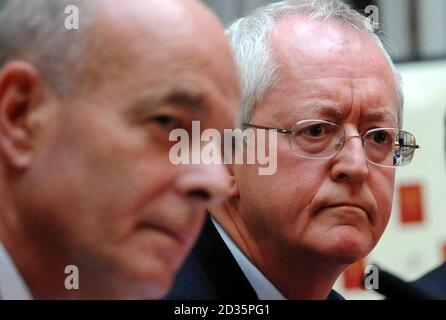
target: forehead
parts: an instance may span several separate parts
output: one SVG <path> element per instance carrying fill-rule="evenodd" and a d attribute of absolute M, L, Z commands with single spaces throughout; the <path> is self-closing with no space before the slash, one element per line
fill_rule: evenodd
<path fill-rule="evenodd" d="M 223 28 L 215 17 L 195 0 L 154 0 L 149 1 L 137 0 L 127 3 L 110 0 L 114 2 L 114 6 L 104 7 L 95 29 L 96 39 L 96 55 L 94 59 L 100 61 L 96 64 L 97 72 L 106 81 L 99 81 L 106 89 L 127 96 L 131 95 L 142 96 L 141 92 L 150 91 L 160 95 L 178 89 L 182 94 L 192 90 L 191 95 L 207 94 L 218 100 L 225 96 L 233 100 L 239 95 L 238 77 L 229 47 L 224 37 Z"/>
<path fill-rule="evenodd" d="M 223 50 L 222 57 L 226 53 L 222 44 L 223 32 L 222 26 L 218 22 L 206 9 L 194 1 L 166 0 L 153 0 L 149 1 L 137 0 L 126 3 L 119 1 L 110 0 L 115 6 L 106 6 L 107 2 L 102 2 L 103 8 L 100 12 L 94 32 L 96 37 L 98 53 L 105 63 L 112 59 L 115 63 L 106 64 L 105 67 L 111 67 L 117 63 L 140 68 L 145 64 L 145 69 L 141 69 L 139 74 L 152 74 L 152 70 L 182 63 L 194 66 L 201 66 L 213 63 L 213 55 L 217 49 Z M 210 42 L 207 46 L 203 42 Z M 162 64 L 168 61 L 169 65 Z"/>
<path fill-rule="evenodd" d="M 275 108 L 270 116 L 283 118 L 286 114 L 291 117 L 307 116 L 310 111 L 315 115 L 327 113 L 327 110 L 332 109 L 334 114 L 347 116 L 354 111 L 359 115 L 369 118 L 371 113 L 388 114 L 397 119 L 397 106 L 396 83 L 391 69 L 380 48 L 366 35 L 352 28 L 333 21 L 309 20 L 298 15 L 280 20 L 273 28 L 270 39 L 274 57 L 280 66 L 280 70 L 271 90 L 268 94 L 263 104 L 268 105 L 274 104 Z"/>
<path fill-rule="evenodd" d="M 311 19 L 297 15 L 279 20 L 273 27 L 270 38 L 271 45 L 275 56 L 282 63 L 291 65 L 320 63 L 325 64 L 333 63 L 338 64 L 353 65 L 361 63 L 368 62 L 363 68 L 366 68 L 373 64 L 373 69 L 380 67 L 388 67 L 381 50 L 375 42 L 363 32 L 334 20 L 329 20 Z M 371 72 L 369 68 L 363 72 Z"/>

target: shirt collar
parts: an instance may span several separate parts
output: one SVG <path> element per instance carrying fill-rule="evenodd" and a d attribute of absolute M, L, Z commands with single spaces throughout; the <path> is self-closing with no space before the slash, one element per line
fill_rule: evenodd
<path fill-rule="evenodd" d="M 0 299 L 7 300 L 33 300 L 32 296 L 24 280 L 12 259 L 6 249 L 0 241 Z"/>
<path fill-rule="evenodd" d="M 287 300 L 280 292 L 262 273 L 257 267 L 252 264 L 252 263 L 238 247 L 215 219 L 211 218 L 213 223 L 226 245 L 234 257 L 242 271 L 258 296 L 259 300 Z"/>

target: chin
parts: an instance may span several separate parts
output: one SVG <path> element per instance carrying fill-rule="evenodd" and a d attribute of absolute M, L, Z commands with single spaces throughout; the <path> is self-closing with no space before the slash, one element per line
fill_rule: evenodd
<path fill-rule="evenodd" d="M 168 284 L 155 281 L 150 283 L 146 283 L 138 282 L 140 283 L 133 282 L 127 285 L 121 289 L 118 295 L 117 299 L 122 300 L 156 300 L 164 298 L 169 292 L 171 287 L 171 282 Z"/>
<path fill-rule="evenodd" d="M 130 299 L 138 299 L 151 300 L 160 299 L 167 295 L 171 288 L 173 283 L 174 274 L 165 271 L 163 272 L 154 272 L 151 270 L 146 270 L 143 274 L 143 272 L 136 273 L 127 278 L 123 282 L 127 284 L 123 289 L 125 290 L 130 297 Z"/>
<path fill-rule="evenodd" d="M 173 283 L 177 268 L 181 260 L 177 262 L 176 259 L 168 259 L 158 255 L 152 251 L 150 255 L 137 253 L 124 255 L 125 260 L 120 259 L 110 280 L 121 283 L 119 291 L 132 299 L 159 299 L 164 297 L 169 291 Z"/>
<path fill-rule="evenodd" d="M 146 289 L 142 291 L 140 296 L 136 299 L 141 299 L 156 300 L 164 298 L 169 292 L 171 288 L 173 283 L 173 279 L 171 277 L 170 281 L 163 282 L 159 282 L 155 281 L 156 282 L 149 285 L 148 285 Z"/>
<path fill-rule="evenodd" d="M 327 243 L 327 246 L 324 251 L 330 258 L 344 264 L 351 264 L 356 262 L 367 256 L 372 249 L 371 240 L 359 230 L 350 226 L 343 226 L 337 228 L 330 233 L 326 239 Z"/>

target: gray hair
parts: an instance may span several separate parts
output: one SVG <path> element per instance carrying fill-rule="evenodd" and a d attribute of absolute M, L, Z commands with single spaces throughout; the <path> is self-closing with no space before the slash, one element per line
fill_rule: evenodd
<path fill-rule="evenodd" d="M 94 9 L 96 1 L 82 0 L 9 0 L 4 7 L 0 9 L 0 68 L 10 61 L 17 60 L 27 61 L 36 66 L 43 77 L 62 96 L 67 96 L 81 75 L 87 67 L 83 59 L 91 40 L 87 33 L 93 22 Z M 65 20 L 68 16 L 65 10 L 70 5 L 75 5 L 79 10 L 79 30 L 66 30 L 65 25 Z"/>
<path fill-rule="evenodd" d="M 379 37 L 368 27 L 370 24 L 369 19 L 353 9 L 348 5 L 339 0 L 286 0 L 264 6 L 256 10 L 250 15 L 237 20 L 226 29 L 226 35 L 232 47 L 240 69 L 242 86 L 241 123 L 248 123 L 251 119 L 253 109 L 256 102 L 261 101 L 267 94 L 271 88 L 280 68 L 278 64 L 274 59 L 268 39 L 274 25 L 278 20 L 292 15 L 303 14 L 310 19 L 320 19 L 327 20 L 332 19 L 365 33 L 380 47 L 393 72 L 397 86 L 398 109 L 399 126 L 402 127 L 404 102 L 401 78 L 383 44 Z"/>

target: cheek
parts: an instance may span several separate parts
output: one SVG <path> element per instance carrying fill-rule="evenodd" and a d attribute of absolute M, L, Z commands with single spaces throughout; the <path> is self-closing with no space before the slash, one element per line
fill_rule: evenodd
<path fill-rule="evenodd" d="M 53 176 L 47 185 L 46 198 L 51 198 L 53 207 L 48 209 L 60 215 L 60 219 L 65 219 L 72 230 L 87 239 L 98 241 L 116 241 L 129 232 L 141 214 L 146 214 L 148 203 L 162 196 L 164 192 L 170 185 L 172 170 L 167 170 L 165 160 L 153 155 L 150 157 L 146 152 L 135 150 L 114 150 L 115 157 L 110 157 L 109 152 L 101 153 L 99 147 L 95 153 L 78 150 L 67 150 L 51 154 L 65 154 L 68 158 L 51 161 Z"/>
<path fill-rule="evenodd" d="M 382 234 L 389 220 L 392 208 L 394 188 L 395 176 L 395 172 L 391 170 L 388 171 L 381 171 L 374 174 L 372 179 L 370 179 L 370 187 L 376 202 L 378 210 L 378 219 L 379 217 L 378 225 Z"/>
<path fill-rule="evenodd" d="M 261 227 L 269 232 L 274 229 L 280 233 L 282 238 L 284 234 L 296 234 L 295 230 L 304 227 L 307 222 L 308 216 L 307 211 L 309 205 L 320 188 L 326 176 L 326 168 L 318 162 L 311 161 L 307 161 L 289 153 L 283 155 L 279 155 L 278 169 L 275 175 L 269 176 L 260 176 L 258 175 L 256 166 L 244 166 L 238 175 L 237 183 L 239 188 L 240 196 L 240 211 L 246 215 L 250 214 L 252 223 L 257 225 L 262 224 Z M 277 227 L 272 228 L 273 224 Z"/>
<path fill-rule="evenodd" d="M 278 174 L 274 177 L 272 177 L 272 183 L 274 187 L 284 191 L 287 196 L 287 202 L 282 206 L 286 208 L 286 203 L 294 204 L 294 212 L 300 212 L 309 206 L 309 205 L 321 187 L 328 174 L 326 165 L 318 161 L 304 159 L 292 154 L 288 153 L 279 158 Z"/>
<path fill-rule="evenodd" d="M 145 157 L 141 159 L 134 158 L 125 162 L 121 161 L 118 167 L 114 167 L 113 172 L 104 173 L 104 175 L 110 175 L 108 181 L 108 186 L 109 190 L 105 190 L 101 197 L 101 202 L 104 207 L 101 211 L 102 215 L 106 215 L 114 221 L 113 228 L 117 230 L 122 229 L 126 229 L 126 224 L 132 225 L 137 219 L 141 219 L 141 215 L 149 215 L 149 211 L 156 210 L 152 206 L 160 201 L 172 188 L 172 182 L 175 175 L 174 169 L 166 167 L 165 161 L 159 161 L 160 159 Z"/>

